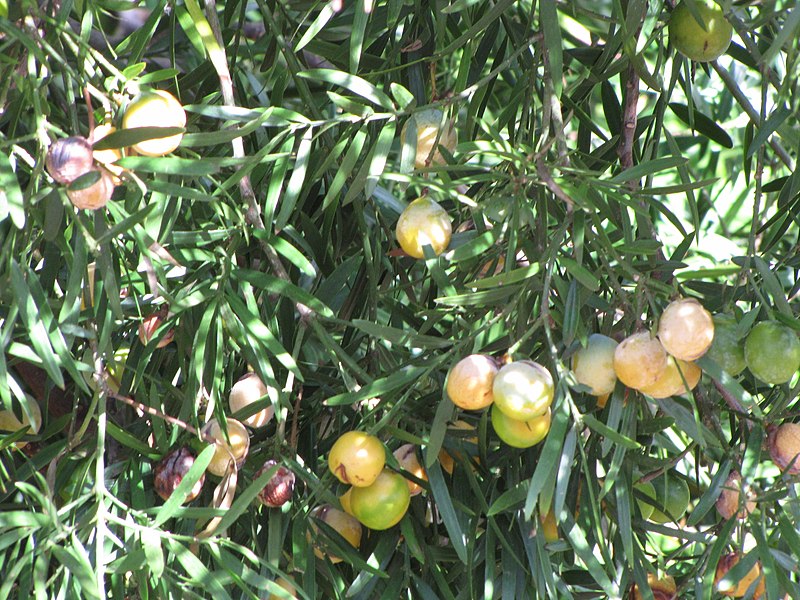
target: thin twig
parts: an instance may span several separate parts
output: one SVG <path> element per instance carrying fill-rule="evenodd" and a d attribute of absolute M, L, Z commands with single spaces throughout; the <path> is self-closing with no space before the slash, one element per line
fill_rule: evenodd
<path fill-rule="evenodd" d="M 639 95 L 639 77 L 634 67 L 630 64 L 626 74 L 625 91 L 622 110 L 622 126 L 617 152 L 620 159 L 620 164 L 623 169 L 629 169 L 634 165 L 633 152 L 638 115 L 637 110 Z M 631 180 L 629 185 L 638 187 L 636 180 Z"/>

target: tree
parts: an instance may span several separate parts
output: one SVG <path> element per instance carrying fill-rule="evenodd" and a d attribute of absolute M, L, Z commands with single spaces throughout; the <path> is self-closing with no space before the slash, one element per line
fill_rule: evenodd
<path fill-rule="evenodd" d="M 0 88 L 0 391 L 8 432 L 0 435 L 0 597 L 267 598 L 287 578 L 302 598 L 524 598 L 719 597 L 758 565 L 750 596 L 800 598 L 800 505 L 792 442 L 800 388 L 791 350 L 800 330 L 799 109 L 800 10 L 794 2 L 720 3 L 734 40 L 715 61 L 697 63 L 676 52 L 672 2 L 310 0 L 238 2 L 21 2 L 0 19 L 3 82 Z M 656 332 L 668 303 L 681 297 L 697 299 L 717 320 L 714 348 L 696 361 L 703 376 L 690 394 L 686 367 L 675 370 L 681 384 L 663 399 L 618 383 L 609 398 L 596 398 L 573 374 L 573 358 L 595 332 L 619 341 L 636 332 Z M 445 392 L 448 371 L 461 359 L 477 352 L 503 364 L 529 358 L 545 368 L 555 383 L 549 432 L 540 444 L 520 450 L 499 441 L 488 410 L 460 411 Z M 424 486 L 397 526 L 356 536 L 318 507 L 340 508 L 346 488 L 327 468 L 330 448 L 345 431 L 365 431 L 382 441 L 390 468 L 400 469 L 391 452 L 409 442 L 425 470 L 410 480 Z M 393 228 L 406 205 L 423 195 L 437 202 L 452 220 L 452 237 L 440 255 L 423 238 L 421 259 L 399 248 Z M 167 91 L 186 108 L 185 129 L 168 104 L 157 105 L 151 124 L 168 130 L 124 127 L 123 116 L 137 96 L 155 89 Z M 267 424 L 243 430 L 233 451 L 245 455 L 239 469 L 205 423 L 214 418 L 223 441 L 239 420 L 260 416 Z M 227 398 L 236 381 L 251 370 L 262 383 L 256 403 L 232 409 Z M 789 381 L 768 382 L 753 357 L 788 367 Z M 136 143 L 179 138 L 175 152 L 131 151 Z M 779 323 L 781 336 L 746 342 L 758 322 Z M 221 477 L 209 472 L 198 498 L 182 504 L 211 461 L 222 463 Z M 59 183 L 52 173 L 83 153 L 85 165 Z M 95 210 L 76 209 L 69 199 L 102 199 L 112 189 L 111 201 Z M 94 160 L 81 140 L 47 153 L 68 136 L 92 137 Z M 702 6 L 686 0 L 695 43 Z M 290 500 L 273 509 L 256 500 L 269 481 L 268 500 Z M 737 561 L 715 586 L 715 574 Z"/>

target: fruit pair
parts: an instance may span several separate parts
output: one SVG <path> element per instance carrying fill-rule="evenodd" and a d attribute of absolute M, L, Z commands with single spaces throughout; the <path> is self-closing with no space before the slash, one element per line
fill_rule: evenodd
<path fill-rule="evenodd" d="M 49 148 L 45 162 L 47 170 L 56 182 L 69 186 L 66 191 L 68 198 L 76 208 L 93 210 L 104 207 L 112 196 L 115 185 L 111 174 L 105 167 L 95 165 L 95 161 L 92 146 L 86 138 L 79 136 L 73 136 L 56 140 Z"/>

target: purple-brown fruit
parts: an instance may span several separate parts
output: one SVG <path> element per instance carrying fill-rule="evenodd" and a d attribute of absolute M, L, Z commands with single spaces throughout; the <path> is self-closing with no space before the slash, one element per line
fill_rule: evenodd
<path fill-rule="evenodd" d="M 56 182 L 64 185 L 69 184 L 91 169 L 93 165 L 93 152 L 91 144 L 85 138 L 78 136 L 73 136 L 56 140 L 49 148 L 45 162 L 47 170 Z"/>
<path fill-rule="evenodd" d="M 289 469 L 281 465 L 277 469 L 259 494 L 258 497 L 261 503 L 271 508 L 279 508 L 292 498 L 295 482 L 295 474 Z M 271 459 L 266 461 L 262 467 L 256 472 L 254 477 L 258 478 L 264 473 L 278 465 L 277 461 Z"/>
<path fill-rule="evenodd" d="M 157 494 L 166 501 L 178 486 L 194 463 L 195 457 L 187 447 L 180 447 L 163 458 L 154 468 L 154 487 Z M 193 500 L 200 494 L 206 474 L 202 474 L 200 478 L 195 484 L 185 500 L 187 503 Z"/>

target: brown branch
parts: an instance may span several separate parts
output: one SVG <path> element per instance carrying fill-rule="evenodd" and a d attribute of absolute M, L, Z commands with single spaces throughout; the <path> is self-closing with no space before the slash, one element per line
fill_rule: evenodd
<path fill-rule="evenodd" d="M 620 139 L 617 151 L 620 160 L 620 164 L 623 169 L 629 169 L 634 165 L 633 152 L 638 115 L 637 111 L 639 95 L 639 75 L 631 64 L 627 69 L 622 111 L 622 124 L 620 134 Z M 638 183 L 632 180 L 629 185 L 638 189 Z"/>
<path fill-rule="evenodd" d="M 291 448 L 296 452 L 298 432 L 298 417 L 303 394 L 303 388 L 301 384 L 298 390 L 296 399 L 293 408 L 292 423 L 289 443 Z"/>

